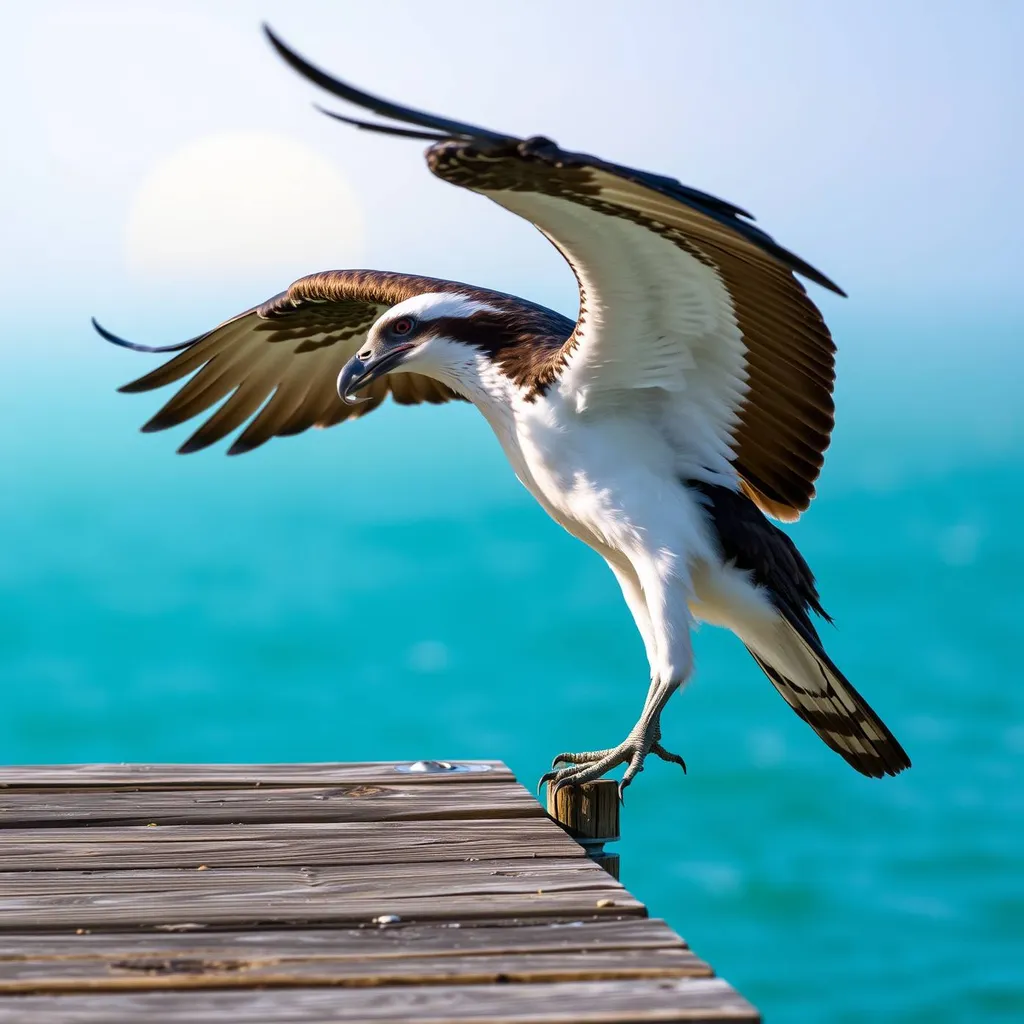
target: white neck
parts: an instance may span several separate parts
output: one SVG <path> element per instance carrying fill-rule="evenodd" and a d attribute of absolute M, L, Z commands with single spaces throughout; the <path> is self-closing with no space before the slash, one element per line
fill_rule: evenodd
<path fill-rule="evenodd" d="M 426 342 L 404 365 L 411 371 L 425 374 L 447 385 L 474 404 L 486 415 L 504 408 L 510 415 L 513 407 L 521 397 L 519 388 L 483 353 L 472 346 L 443 337 L 435 337 Z"/>
<path fill-rule="evenodd" d="M 410 370 L 424 373 L 445 384 L 475 405 L 488 421 L 518 474 L 523 460 L 516 437 L 515 421 L 516 411 L 523 403 L 523 391 L 497 367 L 489 357 L 473 347 L 447 338 L 431 338 L 408 364 Z"/>

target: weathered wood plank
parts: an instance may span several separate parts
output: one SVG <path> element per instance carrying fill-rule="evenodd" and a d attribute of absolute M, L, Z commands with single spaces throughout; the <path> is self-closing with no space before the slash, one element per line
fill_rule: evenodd
<path fill-rule="evenodd" d="M 400 958 L 253 958 L 241 959 L 157 958 L 134 955 L 119 959 L 32 960 L 0 961 L 0 995 L 35 993 L 271 987 L 364 987 L 374 985 L 484 984 L 614 980 L 646 978 L 711 977 L 712 970 L 687 949 L 658 950 L 568 951 L 540 954 L 528 952 Z"/>
<path fill-rule="evenodd" d="M 377 959 L 476 954 L 556 953 L 594 950 L 685 949 L 687 944 L 660 919 L 641 917 L 590 917 L 529 921 L 512 918 L 460 922 L 456 927 L 448 923 L 400 924 L 392 926 L 298 930 L 266 928 L 247 932 L 222 931 L 146 932 L 87 932 L 80 934 L 20 933 L 0 934 L 0 961 L 36 960 L 125 959 L 134 956 L 195 959 L 239 959 L 272 957 Z"/>
<path fill-rule="evenodd" d="M 401 773 L 396 771 L 397 762 L 312 763 L 247 765 L 243 764 L 107 764 L 0 766 L 0 788 L 140 787 L 182 788 L 211 786 L 221 788 L 260 786 L 320 786 L 340 784 L 389 783 L 398 778 L 410 783 L 423 782 L 434 783 L 444 780 L 460 782 L 509 782 L 515 777 L 501 761 L 473 760 L 459 762 L 482 770 L 438 774 Z"/>
<path fill-rule="evenodd" d="M 608 897 L 606 890 L 598 889 L 544 893 L 517 892 L 443 896 L 393 896 L 352 897 L 340 902 L 327 892 L 312 896 L 258 893 L 213 894 L 206 899 L 196 899 L 185 906 L 147 894 L 125 897 L 96 895 L 82 898 L 3 900 L 0 930 L 135 929 L 192 929 L 198 927 L 236 928 L 274 925 L 291 927 L 369 924 L 382 915 L 397 915 L 404 921 L 468 921 L 503 916 L 527 919 L 556 918 L 597 913 L 642 915 L 646 908 L 630 895 Z"/>
<path fill-rule="evenodd" d="M 0 769 L 0 1023 L 16 1022 L 244 1024 L 273 1021 L 380 1021 L 497 1023 L 758 1020 L 757 1014 L 662 922 L 649 920 L 643 907 L 558 829 L 500 762 L 486 762 L 491 770 L 457 775 L 402 774 L 390 763 L 294 765 L 109 765 Z"/>
<path fill-rule="evenodd" d="M 631 1024 L 678 1022 L 758 1021 L 758 1013 L 723 980 L 712 978 L 678 978 L 674 979 L 489 985 L 387 986 L 339 991 L 326 988 L 172 992 L 10 997 L 0 1001 L 0 1024 L 29 1024 L 58 1021 L 62 1024 L 138 1024 L 139 1020 L 168 1024 L 267 1024 L 272 1021 L 299 1024 L 354 1021 L 481 1022 L 488 1024 Z"/>
<path fill-rule="evenodd" d="M 233 867 L 301 865 L 336 865 L 494 859 L 586 856 L 582 848 L 546 818 L 462 820 L 455 828 L 450 821 L 293 823 L 258 825 L 189 825 L 15 829 L 3 830 L 0 845 L 0 871 L 75 869 L 112 869 L 196 867 Z"/>
<path fill-rule="evenodd" d="M 171 899 L 188 899 L 214 892 L 299 891 L 313 893 L 328 889 L 341 894 L 447 895 L 462 892 L 524 891 L 542 888 L 563 890 L 600 888 L 624 893 L 623 887 L 586 858 L 527 859 L 414 863 L 403 864 L 398 871 L 386 863 L 315 867 L 212 868 L 204 871 L 187 868 L 110 870 L 10 872 L 0 873 L 0 902 L 19 897 L 156 894 Z"/>
<path fill-rule="evenodd" d="M 521 785 L 508 781 L 483 784 L 447 781 L 435 783 L 360 784 L 330 787 L 162 791 L 74 790 L 69 792 L 0 790 L 0 826 L 7 828 L 43 827 L 94 824 L 107 825 L 268 823 L 303 821 L 378 821 L 542 817 L 545 811 Z"/>
<path fill-rule="evenodd" d="M 189 869 L 79 872 L 10 872 L 0 875 L 0 931 L 111 927 L 153 927 L 184 923 L 231 927 L 256 922 L 370 923 L 378 915 L 397 915 L 403 920 L 455 920 L 501 916 L 535 917 L 601 913 L 645 913 L 642 905 L 596 865 L 585 859 L 452 862 L 402 865 L 400 869 L 383 865 L 358 865 L 342 868 Z"/>

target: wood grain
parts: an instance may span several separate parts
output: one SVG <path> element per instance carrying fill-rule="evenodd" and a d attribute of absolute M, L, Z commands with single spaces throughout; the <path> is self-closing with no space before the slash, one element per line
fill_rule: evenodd
<path fill-rule="evenodd" d="M 680 978 L 673 979 L 482 985 L 387 986 L 339 991 L 326 988 L 131 993 L 52 996 L 18 996 L 0 1000 L 0 1024 L 138 1024 L 142 1021 L 169 1024 L 263 1024 L 286 1021 L 293 1024 L 357 1021 L 432 1022 L 454 1021 L 499 1024 L 639 1024 L 646 1022 L 681 1022 L 758 1021 L 757 1012 L 724 981 L 714 978 Z"/>
<path fill-rule="evenodd" d="M 0 934 L 0 960 L 126 959 L 133 956 L 196 959 L 240 959 L 274 957 L 312 958 L 317 957 L 370 959 L 475 954 L 556 953 L 566 951 L 660 949 L 686 949 L 686 943 L 661 920 L 645 917 L 586 917 L 535 921 L 505 918 L 460 922 L 457 928 L 447 923 L 404 923 L 386 927 L 313 929 L 262 929 L 250 931 L 120 932 L 87 932 L 80 934 L 25 933 Z"/>
<path fill-rule="evenodd" d="M 188 869 L 69 870 L 0 873 L 0 906 L 10 898 L 103 894 L 132 896 L 146 894 L 175 899 L 179 893 L 189 897 L 210 892 L 263 891 L 274 893 L 296 890 L 313 893 L 324 891 L 341 894 L 393 893 L 397 895 L 421 895 L 546 889 L 552 891 L 600 888 L 613 892 L 625 892 L 622 886 L 602 873 L 587 858 L 531 859 L 409 863 L 396 872 L 388 863 L 357 864 L 340 867 L 281 867 Z"/>
<path fill-rule="evenodd" d="M 32 960 L 0 961 L 0 996 L 7 994 L 257 987 L 362 987 L 383 985 L 486 984 L 645 978 L 711 977 L 712 970 L 687 949 L 564 951 L 553 953 L 512 953 L 379 958 L 221 958 L 147 957 L 134 954 L 119 959 Z"/>
<path fill-rule="evenodd" d="M 240 764 L 100 764 L 23 766 L 0 766 L 0 788 L 22 788 L 123 787 L 127 788 L 154 787 L 185 789 L 190 787 L 275 786 L 323 785 L 394 782 L 397 777 L 410 784 L 421 782 L 433 785 L 443 781 L 464 782 L 509 782 L 515 778 L 503 762 L 490 760 L 470 760 L 459 762 L 453 762 L 482 767 L 488 770 L 445 774 L 398 773 L 395 766 L 403 762 L 370 762 L 248 765 Z"/>
<path fill-rule="evenodd" d="M 620 824 L 620 795 L 618 783 L 613 779 L 601 779 L 582 785 L 566 785 L 558 787 L 551 781 L 546 787 L 548 813 L 569 835 L 583 845 L 591 859 L 616 879 L 620 878 L 620 860 L 619 853 L 605 849 L 605 843 L 618 840 Z"/>
<path fill-rule="evenodd" d="M 567 785 L 557 788 L 551 782 L 546 786 L 548 812 L 572 837 L 587 841 L 614 841 L 619 838 L 620 820 L 620 802 L 618 784 L 614 779 L 602 779 L 582 785 Z"/>
<path fill-rule="evenodd" d="M 0 791 L 0 823 L 7 828 L 67 826 L 77 824 L 121 824 L 126 825 L 214 823 L 268 823 L 298 821 L 382 821 L 447 820 L 543 817 L 544 811 L 523 787 L 510 781 L 481 784 L 445 780 L 439 783 L 357 784 L 328 787 L 164 791 L 81 790 L 59 791 Z"/>
<path fill-rule="evenodd" d="M 268 764 L 264 765 L 200 764 L 191 765 L 157 764 L 0 765 L 0 788 L 70 788 L 78 786 L 119 786 L 131 788 L 150 786 L 183 790 L 192 786 L 214 786 L 218 787 L 264 785 L 330 785 L 361 782 L 392 782 L 397 777 L 410 782 L 426 782 L 431 785 L 444 780 L 464 782 L 508 782 L 516 778 L 503 762 L 451 759 L 451 764 L 464 765 L 472 770 L 447 773 L 398 772 L 398 766 L 413 762 L 385 761 L 325 762 L 317 764 Z"/>
<path fill-rule="evenodd" d="M 11 872 L 0 875 L 0 931 L 108 927 L 152 927 L 186 923 L 210 926 L 231 926 L 257 922 L 324 923 L 369 923 L 379 915 L 397 915 L 403 920 L 457 920 L 499 916 L 536 917 L 602 913 L 644 913 L 644 907 L 591 861 L 585 859 L 523 860 L 402 865 L 400 871 L 386 865 L 356 865 L 344 868 L 297 868 L 107 871 Z"/>
<path fill-rule="evenodd" d="M 757 1014 L 665 925 L 584 854 L 500 762 L 487 762 L 489 771 L 461 774 L 404 774 L 389 763 L 289 765 L 95 765 L 0 769 L 0 1024 L 120 1024 L 254 1024 L 258 1022 L 401 1021 L 407 1024 L 669 1021 L 757 1021 Z"/>
<path fill-rule="evenodd" d="M 582 848 L 541 817 L 527 818 L 464 820 L 454 829 L 450 821 L 288 823 L 259 825 L 186 825 L 27 829 L 10 829 L 0 832 L 0 871 L 71 869 L 121 869 L 159 867 L 241 867 L 297 865 L 336 865 L 494 859 L 585 856 Z"/>

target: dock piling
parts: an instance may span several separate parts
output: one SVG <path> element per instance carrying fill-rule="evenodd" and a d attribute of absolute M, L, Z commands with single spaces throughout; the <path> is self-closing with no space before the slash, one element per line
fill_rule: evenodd
<path fill-rule="evenodd" d="M 610 779 L 601 779 L 581 785 L 565 785 L 557 789 L 552 782 L 547 784 L 547 808 L 549 816 L 584 848 L 590 858 L 613 877 L 619 879 L 620 854 L 605 852 L 605 844 L 618 841 L 620 833 L 620 804 L 617 781 Z"/>

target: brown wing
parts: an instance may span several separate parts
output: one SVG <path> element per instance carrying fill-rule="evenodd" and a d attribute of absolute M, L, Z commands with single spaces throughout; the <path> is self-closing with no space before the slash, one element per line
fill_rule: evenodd
<path fill-rule="evenodd" d="M 439 143 L 428 152 L 431 169 L 444 179 L 479 192 L 534 223 L 562 251 L 581 284 L 580 322 L 565 347 L 565 362 L 586 357 L 619 387 L 631 364 L 638 369 L 637 386 L 648 386 L 652 375 L 671 376 L 677 358 L 681 401 L 701 411 L 708 429 L 722 436 L 744 489 L 769 515 L 793 521 L 810 504 L 833 426 L 834 345 L 825 323 L 792 271 L 805 266 L 747 223 L 712 206 L 683 201 L 599 164 L 592 166 L 544 141 L 501 148 L 461 142 Z M 736 363 L 729 365 L 733 335 L 738 342 Z"/>
<path fill-rule="evenodd" d="M 451 183 L 475 190 L 534 222 L 565 255 L 579 281 L 581 304 L 578 327 L 565 346 L 563 365 L 568 366 L 586 341 L 594 348 L 592 363 L 617 378 L 634 353 L 626 349 L 644 327 L 649 360 L 636 387 L 659 386 L 659 378 L 697 398 L 690 423 L 684 410 L 680 423 L 706 436 L 705 448 L 713 457 L 733 460 L 743 488 L 765 512 L 791 521 L 810 504 L 833 424 L 834 345 L 820 314 L 794 276 L 794 271 L 842 295 L 830 280 L 756 227 L 743 209 L 663 176 L 617 165 L 588 155 L 566 152 L 545 138 L 522 139 L 410 108 L 359 90 L 309 63 L 266 29 L 271 44 L 288 64 L 311 82 L 348 102 L 413 129 L 331 115 L 364 129 L 434 141 L 427 155 L 431 171 Z M 673 341 L 680 343 L 676 367 L 669 366 Z M 621 350 L 608 350 L 614 334 Z"/>
<path fill-rule="evenodd" d="M 330 271 L 301 278 L 281 294 L 190 341 L 164 350 L 180 350 L 179 354 L 160 367 L 119 389 L 124 392 L 141 392 L 159 388 L 193 375 L 141 429 L 152 432 L 179 425 L 227 399 L 178 450 L 184 454 L 213 444 L 249 421 L 227 454 L 247 453 L 275 436 L 297 434 L 311 427 L 324 427 L 361 416 L 380 405 L 389 392 L 398 404 L 439 403 L 458 398 L 447 386 L 421 375 L 406 373 L 383 376 L 366 390 L 367 401 L 352 406 L 341 401 L 336 390 L 336 379 L 344 364 L 359 350 L 375 320 L 392 305 L 414 295 L 434 291 L 467 290 L 457 283 L 407 275 L 367 271 Z M 100 333 L 115 343 L 145 350 L 96 326 Z"/>

